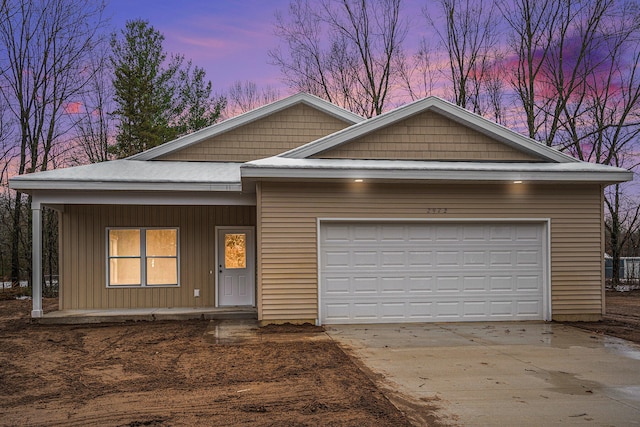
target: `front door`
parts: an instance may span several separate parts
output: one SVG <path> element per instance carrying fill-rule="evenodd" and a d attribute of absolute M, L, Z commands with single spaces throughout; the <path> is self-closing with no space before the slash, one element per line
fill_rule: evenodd
<path fill-rule="evenodd" d="M 218 280 L 217 284 L 218 296 L 218 306 L 253 306 L 255 299 L 255 282 L 254 257 L 255 251 L 253 227 L 217 227 L 218 245 L 217 257 L 218 263 Z"/>

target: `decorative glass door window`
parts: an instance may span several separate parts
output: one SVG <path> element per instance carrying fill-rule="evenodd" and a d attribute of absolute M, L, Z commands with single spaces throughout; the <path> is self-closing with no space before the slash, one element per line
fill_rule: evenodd
<path fill-rule="evenodd" d="M 246 233 L 238 233 L 236 234 L 225 234 L 224 246 L 225 250 L 225 269 L 242 269 L 246 268 L 247 261 L 246 254 Z"/>
<path fill-rule="evenodd" d="M 107 285 L 115 287 L 126 286 L 178 286 L 178 228 L 172 228 L 141 228 L 137 229 L 108 229 L 108 272 Z"/>

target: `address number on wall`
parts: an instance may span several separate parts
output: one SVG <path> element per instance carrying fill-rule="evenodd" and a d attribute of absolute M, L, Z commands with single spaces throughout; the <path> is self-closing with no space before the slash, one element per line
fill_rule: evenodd
<path fill-rule="evenodd" d="M 446 214 L 448 210 L 448 208 L 426 208 L 426 213 L 429 214 Z"/>

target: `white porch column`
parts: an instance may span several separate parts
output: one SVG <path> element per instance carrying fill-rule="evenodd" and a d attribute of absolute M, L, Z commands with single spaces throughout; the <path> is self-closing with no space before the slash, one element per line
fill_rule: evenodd
<path fill-rule="evenodd" d="M 42 230 L 41 207 L 40 202 L 34 200 L 32 203 L 32 285 L 32 307 L 31 318 L 40 318 L 43 316 L 42 301 Z"/>

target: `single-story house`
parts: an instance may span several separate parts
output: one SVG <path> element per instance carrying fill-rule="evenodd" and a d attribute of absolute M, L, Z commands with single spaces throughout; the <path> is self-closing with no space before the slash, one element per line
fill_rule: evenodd
<path fill-rule="evenodd" d="M 162 307 L 253 307 L 261 323 L 296 322 L 349 323 L 515 320 L 598 320 L 604 312 L 604 231 L 603 190 L 607 185 L 632 180 L 632 173 L 624 169 L 582 162 L 438 98 L 428 97 L 367 120 L 314 96 L 299 93 L 125 159 L 17 176 L 10 180 L 10 188 L 32 194 L 34 295 L 32 317 L 41 317 L 41 206 L 49 206 L 59 212 L 60 276 L 60 310 L 119 310 Z"/>

